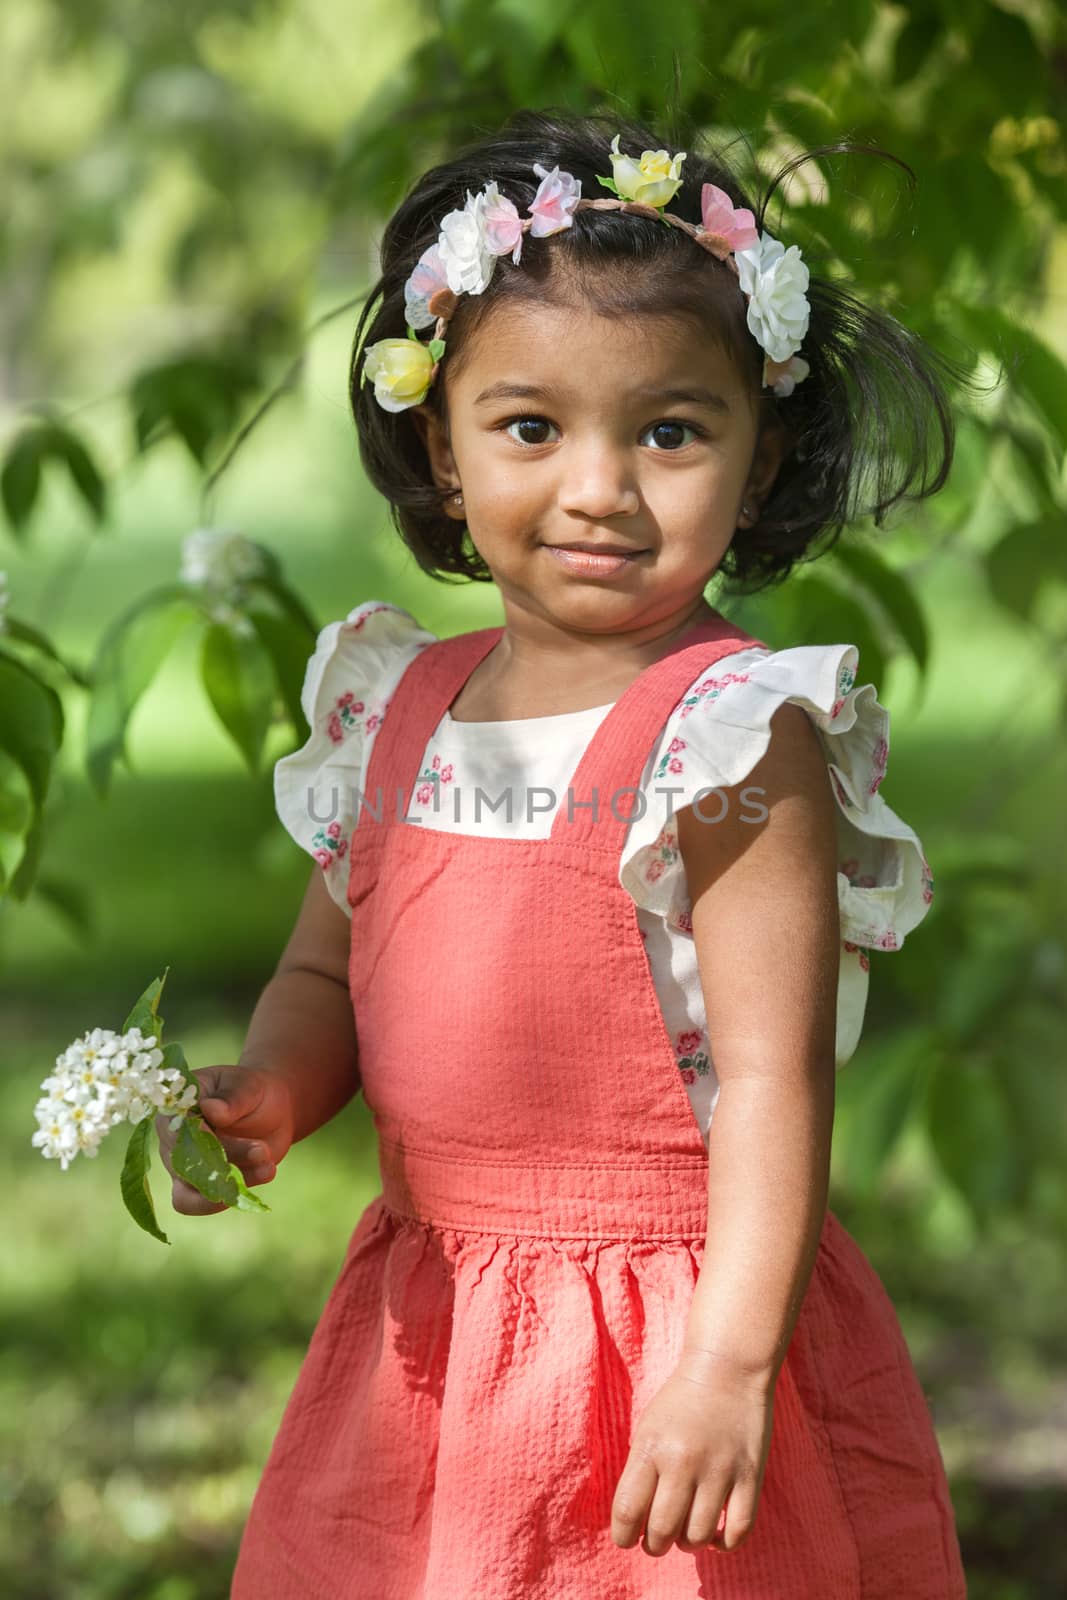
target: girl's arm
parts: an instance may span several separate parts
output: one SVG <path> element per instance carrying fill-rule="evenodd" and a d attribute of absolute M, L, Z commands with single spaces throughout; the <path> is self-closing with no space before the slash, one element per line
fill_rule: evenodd
<path fill-rule="evenodd" d="M 836 1001 L 840 954 L 835 807 L 825 761 L 815 729 L 801 707 L 786 702 L 772 718 L 772 739 L 766 754 L 741 786 L 720 791 L 729 805 L 721 822 L 701 822 L 689 806 L 678 814 L 679 845 L 685 866 L 713 1060 L 720 1087 L 709 1136 L 708 1224 L 706 1246 L 687 1325 L 684 1358 L 773 1390 L 815 1261 L 827 1203 L 835 1088 Z M 712 818 L 723 807 L 714 794 L 699 805 Z"/>
<path fill-rule="evenodd" d="M 259 1068 L 283 1077 L 289 1087 L 293 1109 L 294 1141 L 304 1138 L 333 1117 L 351 1099 L 360 1086 L 356 1032 L 348 982 L 351 922 L 327 891 L 322 869 L 315 863 L 295 925 L 273 975 L 262 992 L 251 1017 L 238 1066 Z"/>
<path fill-rule="evenodd" d="M 692 902 L 692 921 L 719 1093 L 710 1129 L 707 1237 L 680 1358 L 671 1375 L 641 1414 L 612 1505 L 612 1538 L 625 1549 L 644 1532 L 647 1553 L 660 1556 L 675 1541 L 687 1552 L 709 1544 L 728 1552 L 742 1543 L 752 1529 L 770 1447 L 775 1385 L 816 1259 L 826 1209 L 835 1089 L 836 998 L 840 955 L 835 804 L 817 734 L 802 707 L 786 703 L 773 715 L 770 747 L 742 785 L 719 791 L 678 812 L 678 835 Z"/>

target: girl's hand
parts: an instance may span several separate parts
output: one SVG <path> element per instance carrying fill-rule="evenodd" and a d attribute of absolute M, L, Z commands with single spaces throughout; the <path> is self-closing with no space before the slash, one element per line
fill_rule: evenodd
<path fill-rule="evenodd" d="M 279 1075 L 257 1068 L 227 1065 L 197 1069 L 192 1073 L 200 1082 L 200 1108 L 205 1121 L 220 1140 L 229 1160 L 239 1167 L 249 1187 L 273 1180 L 278 1164 L 293 1143 L 293 1115 L 289 1085 Z M 175 1210 L 186 1215 L 206 1215 L 229 1209 L 224 1205 L 210 1201 L 174 1173 L 170 1157 L 176 1135 L 169 1128 L 170 1116 L 163 1112 L 156 1118 L 162 1161 L 173 1178 L 172 1201 Z"/>
<path fill-rule="evenodd" d="M 619 1547 L 631 1548 L 645 1528 L 643 1548 L 648 1555 L 662 1556 L 676 1540 L 680 1549 L 689 1553 L 707 1544 L 725 1552 L 737 1548 L 752 1529 L 773 1426 L 773 1384 L 757 1380 L 709 1354 L 688 1351 L 640 1417 L 612 1505 L 612 1539 Z M 727 1500 L 724 1527 L 716 1532 L 722 1508 Z"/>

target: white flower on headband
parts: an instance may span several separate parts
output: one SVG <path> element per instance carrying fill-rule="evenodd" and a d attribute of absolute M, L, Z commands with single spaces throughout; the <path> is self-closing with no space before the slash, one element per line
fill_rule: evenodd
<path fill-rule="evenodd" d="M 781 242 L 763 232 L 758 244 L 734 252 L 741 288 L 748 295 L 747 326 L 772 361 L 785 362 L 800 346 L 809 326 L 809 305 L 805 292 L 809 283 L 809 272 L 797 246 L 784 247 Z"/>
<path fill-rule="evenodd" d="M 468 190 L 465 209 L 451 211 L 442 219 L 438 249 L 449 287 L 454 293 L 482 294 L 491 280 L 496 260 L 486 235 L 485 209 L 487 196 L 485 190 L 472 197 Z"/>

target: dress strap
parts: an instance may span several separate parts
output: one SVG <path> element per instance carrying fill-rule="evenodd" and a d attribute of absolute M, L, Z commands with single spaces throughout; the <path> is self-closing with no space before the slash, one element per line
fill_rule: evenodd
<path fill-rule="evenodd" d="M 357 827 L 366 817 L 385 820 L 393 813 L 399 822 L 406 817 L 418 777 L 418 767 L 428 742 L 444 714 L 478 664 L 499 640 L 505 630 L 498 626 L 438 640 L 424 647 L 408 664 L 394 689 L 373 745 L 365 781 L 365 806 L 361 804 Z"/>
<path fill-rule="evenodd" d="M 696 625 L 678 638 L 666 655 L 642 671 L 613 706 L 591 740 L 556 813 L 551 833 L 552 840 L 595 847 L 618 858 L 633 816 L 641 777 L 651 748 L 680 696 L 701 672 L 723 658 L 751 648 L 769 648 L 716 611 L 713 617 Z"/>

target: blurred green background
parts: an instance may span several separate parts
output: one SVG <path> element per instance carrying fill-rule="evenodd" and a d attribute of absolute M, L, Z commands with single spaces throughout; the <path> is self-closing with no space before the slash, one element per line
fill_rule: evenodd
<path fill-rule="evenodd" d="M 397 602 L 441 635 L 500 621 L 492 589 L 435 584 L 416 568 L 361 474 L 345 388 L 355 301 L 372 284 L 382 222 L 421 167 L 523 103 L 659 115 L 668 95 L 764 183 L 784 159 L 839 137 L 880 144 L 915 168 L 914 190 L 885 164 L 834 155 L 801 167 L 767 222 L 943 348 L 989 386 L 984 403 L 959 401 L 957 460 L 941 495 L 870 529 L 771 596 L 716 603 L 775 645 L 852 640 L 894 723 L 885 798 L 920 834 L 936 880 L 932 912 L 899 952 L 874 952 L 864 1041 L 840 1078 L 831 1204 L 875 1264 L 896 1304 L 931 1406 L 951 1482 L 973 1600 L 1052 1600 L 1067 1593 L 1062 1511 L 1067 1475 L 1066 859 L 1062 844 L 1067 613 L 1063 462 L 1067 441 L 1067 242 L 1063 139 L 1067 30 L 1052 0 L 838 4 L 831 38 L 816 0 L 678 9 L 668 17 L 648 0 L 563 6 L 552 0 L 358 0 L 195 0 L 177 9 L 113 0 L 6 0 L 0 16 L 5 214 L 0 221 L 0 439 L 9 620 L 0 651 L 64 718 L 43 794 L 32 793 L 11 696 L 0 708 L 0 993 L 4 1041 L 0 1120 L 11 1220 L 0 1265 L 0 1593 L 30 1600 L 213 1600 L 224 1596 L 243 1519 L 306 1343 L 362 1209 L 378 1190 L 372 1129 L 361 1101 L 288 1157 L 269 1192 L 270 1216 L 175 1217 L 154 1169 L 168 1251 L 138 1232 L 119 1203 L 117 1148 L 62 1173 L 30 1149 L 37 1086 L 61 1048 L 91 1026 L 118 1027 L 138 994 L 169 965 L 162 1015 L 196 1066 L 237 1059 L 250 1012 L 290 930 L 310 868 L 273 816 L 271 761 L 304 740 L 278 677 L 246 761 L 201 679 L 201 619 L 180 633 L 129 710 L 125 751 L 101 785 L 86 773 L 91 705 L 107 675 L 104 633 L 134 602 L 178 576 L 182 540 L 197 525 L 237 528 L 270 550 L 317 628 L 366 598 Z"/>

